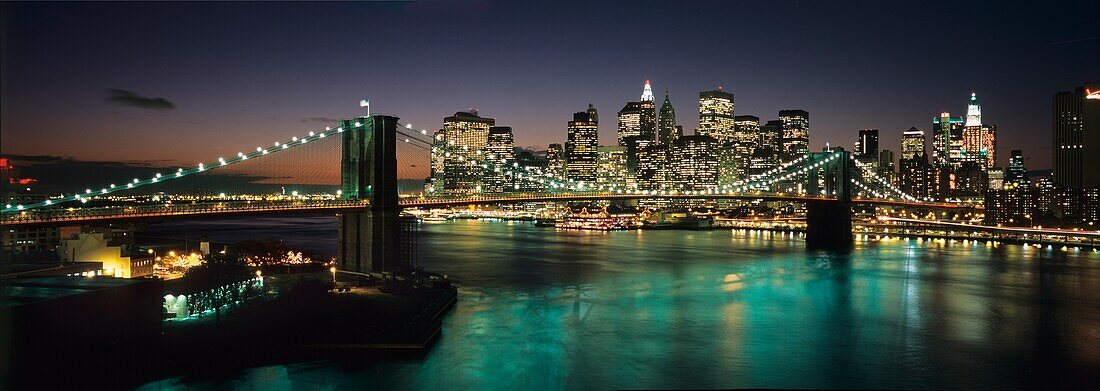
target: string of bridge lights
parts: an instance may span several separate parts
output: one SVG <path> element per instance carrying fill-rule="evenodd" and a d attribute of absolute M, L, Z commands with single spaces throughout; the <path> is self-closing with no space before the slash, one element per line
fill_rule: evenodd
<path fill-rule="evenodd" d="M 887 188 L 900 195 L 903 199 L 911 201 L 920 202 L 921 200 L 904 192 L 896 187 L 887 180 L 881 177 L 876 174 L 853 156 L 849 155 L 849 157 L 857 166 L 863 170 L 865 174 L 870 176 L 881 183 Z"/>
<path fill-rule="evenodd" d="M 295 136 L 283 141 L 275 141 L 271 147 L 258 146 L 254 151 L 237 153 L 235 157 L 228 158 L 220 157 L 214 162 L 209 163 L 201 162 L 192 168 L 179 168 L 173 173 L 167 175 L 158 172 L 147 179 L 134 178 L 121 184 L 114 183 L 101 187 L 98 191 L 88 188 L 83 191 L 77 191 L 70 195 L 62 194 L 55 199 L 48 199 L 42 202 L 23 205 L 14 205 L 8 204 L 0 211 L 7 213 L 29 210 L 69 202 L 76 202 L 87 203 L 90 197 L 104 195 L 158 183 L 228 166 L 254 158 L 289 149 L 344 132 L 345 128 L 341 125 L 334 128 L 325 126 L 324 130 L 310 131 L 301 137 Z M 358 128 L 364 125 L 362 121 L 357 120 L 353 123 L 348 122 L 354 128 Z"/>
<path fill-rule="evenodd" d="M 851 177 L 850 182 L 856 185 L 863 190 L 877 197 L 881 198 L 885 198 L 894 199 L 891 197 L 886 197 L 882 194 L 866 186 L 853 178 Z"/>

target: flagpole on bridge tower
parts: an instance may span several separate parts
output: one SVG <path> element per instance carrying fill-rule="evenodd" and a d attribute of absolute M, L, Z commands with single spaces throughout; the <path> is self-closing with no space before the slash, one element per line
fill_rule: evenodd
<path fill-rule="evenodd" d="M 370 115 L 369 100 L 364 99 L 360 101 L 360 106 L 365 108 L 366 112 L 366 116 L 369 117 Z"/>

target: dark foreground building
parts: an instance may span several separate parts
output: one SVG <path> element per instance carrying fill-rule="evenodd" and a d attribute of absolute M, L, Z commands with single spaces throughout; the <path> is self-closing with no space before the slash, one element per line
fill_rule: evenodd
<path fill-rule="evenodd" d="M 0 374 L 0 389 L 39 389 L 61 384 L 100 384 L 131 376 L 127 371 L 144 356 L 141 352 L 152 349 L 161 330 L 162 312 L 161 281 L 149 279 L 127 279 L 108 277 L 76 277 L 50 276 L 0 279 L 0 361 L 9 372 Z"/>

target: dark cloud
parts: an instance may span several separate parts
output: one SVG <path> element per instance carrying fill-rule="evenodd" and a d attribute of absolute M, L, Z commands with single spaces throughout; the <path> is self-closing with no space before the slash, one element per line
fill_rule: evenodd
<path fill-rule="evenodd" d="M 306 123 L 331 123 L 341 121 L 337 119 L 326 117 L 310 117 L 301 119 L 301 122 Z"/>
<path fill-rule="evenodd" d="M 107 94 L 106 101 L 117 104 L 142 108 L 157 110 L 170 110 L 176 108 L 175 104 L 161 97 L 155 97 L 153 98 L 141 96 L 134 92 L 120 89 L 108 89 Z"/>

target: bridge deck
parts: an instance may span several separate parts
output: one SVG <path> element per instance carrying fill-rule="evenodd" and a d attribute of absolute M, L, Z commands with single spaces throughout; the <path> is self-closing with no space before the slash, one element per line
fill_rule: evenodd
<path fill-rule="evenodd" d="M 298 200 L 294 201 L 230 201 L 218 202 L 147 204 L 105 207 L 54 209 L 43 209 L 4 214 L 2 219 L 3 225 L 55 225 L 149 219 L 161 219 L 187 217 L 203 217 L 300 213 L 334 212 L 360 210 L 371 205 L 365 200 Z M 400 201 L 401 206 L 411 208 L 449 207 L 473 205 L 522 203 L 529 202 L 556 202 L 608 200 L 663 199 L 731 199 L 796 202 L 823 201 L 836 201 L 832 197 L 777 193 L 682 194 L 630 194 L 591 192 L 590 193 L 548 194 L 533 193 L 501 196 L 461 197 L 405 198 Z M 981 209 L 980 206 L 963 204 L 916 202 L 878 199 L 853 199 L 851 203 L 865 205 L 943 209 Z"/>

